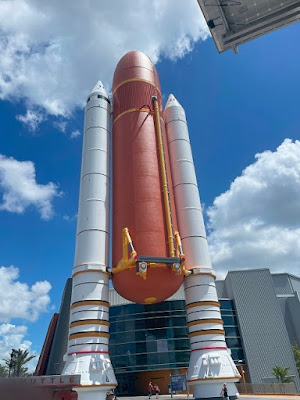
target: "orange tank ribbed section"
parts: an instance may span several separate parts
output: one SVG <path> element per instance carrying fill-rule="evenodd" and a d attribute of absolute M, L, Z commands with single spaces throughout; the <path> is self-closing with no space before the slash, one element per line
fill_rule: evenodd
<path fill-rule="evenodd" d="M 117 266 L 122 257 L 122 229 L 128 227 L 137 255 L 165 257 L 169 256 L 167 232 L 161 181 L 159 160 L 152 104 L 152 96 L 157 96 L 160 110 L 162 112 L 162 105 L 159 80 L 157 72 L 150 59 L 141 52 L 134 51 L 126 54 L 119 62 L 116 68 L 113 81 L 113 267 Z M 165 300 L 177 291 L 183 280 L 182 276 L 175 275 L 169 267 L 148 268 L 147 276 L 145 280 L 136 274 L 135 268 L 124 270 L 113 275 L 113 286 L 119 294 L 127 299 L 137 303 L 145 303 L 147 299 L 153 299 L 157 302 Z M 164 122 L 162 120 L 162 127 L 169 186 L 173 225 L 177 231 L 176 216 Z"/>

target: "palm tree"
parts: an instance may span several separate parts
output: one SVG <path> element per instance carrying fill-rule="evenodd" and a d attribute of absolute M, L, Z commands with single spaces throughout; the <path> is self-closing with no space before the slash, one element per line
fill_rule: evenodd
<path fill-rule="evenodd" d="M 8 371 L 6 367 L 1 364 L 0 365 L 0 378 L 4 378 L 8 376 Z"/>
<path fill-rule="evenodd" d="M 289 367 L 283 368 L 285 367 L 279 367 L 281 366 L 277 365 L 273 368 L 273 370 L 272 374 L 277 378 L 280 383 L 288 383 L 293 382 L 293 377 L 289 376 L 288 373 Z"/>
<path fill-rule="evenodd" d="M 300 349 L 296 342 L 293 347 L 292 345 L 292 347 L 295 359 L 298 372 L 298 373 L 300 377 Z"/>
<path fill-rule="evenodd" d="M 24 367 L 25 363 L 26 364 L 36 356 L 30 355 L 29 354 L 28 350 L 17 349 L 12 349 L 11 353 L 10 354 L 10 358 L 6 360 L 5 361 L 8 371 L 8 376 L 19 377 L 26 376 L 27 374 L 28 368 Z"/>
<path fill-rule="evenodd" d="M 15 360 L 15 356 L 16 350 L 14 349 L 13 348 L 10 354 L 10 358 L 4 360 L 8 371 L 8 376 L 11 377 L 9 376 L 13 375 L 13 371 Z"/>

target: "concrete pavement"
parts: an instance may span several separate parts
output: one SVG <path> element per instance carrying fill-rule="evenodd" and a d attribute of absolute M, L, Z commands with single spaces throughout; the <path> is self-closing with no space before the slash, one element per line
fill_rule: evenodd
<path fill-rule="evenodd" d="M 239 399 L 246 400 L 295 400 L 300 396 L 298 395 L 264 395 L 266 394 L 258 395 L 254 394 L 250 394 L 248 395 L 240 395 Z M 146 394 L 145 396 L 127 397 L 118 396 L 119 399 L 126 400 L 148 400 L 148 396 Z M 173 400 L 193 400 L 192 396 L 187 397 L 186 395 L 173 395 Z M 158 400 L 172 400 L 170 395 L 160 395 Z M 155 400 L 155 396 L 152 396 L 151 400 Z"/>

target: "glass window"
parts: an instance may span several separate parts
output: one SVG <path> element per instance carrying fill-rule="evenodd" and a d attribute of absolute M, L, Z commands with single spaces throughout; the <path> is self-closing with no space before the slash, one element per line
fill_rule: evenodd
<path fill-rule="evenodd" d="M 115 357 L 111 357 L 111 360 L 114 368 L 117 368 L 126 367 L 127 363 L 127 357 L 125 356 L 117 356 Z"/>
<path fill-rule="evenodd" d="M 232 350 L 231 354 L 234 361 L 243 360 L 244 360 L 244 354 L 242 348 L 238 348 L 240 349 L 232 349 Z"/>
<path fill-rule="evenodd" d="M 147 332 L 147 335 L 151 335 L 152 338 L 153 336 L 157 339 L 162 339 L 170 337 L 170 330 L 165 328 L 161 328 L 163 329 L 152 329 Z"/>
<path fill-rule="evenodd" d="M 157 304 L 147 305 L 132 304 L 113 307 L 110 310 L 110 318 L 111 324 L 110 331 L 111 335 L 110 342 L 110 350 L 113 366 L 117 370 L 125 372 L 149 369 L 169 368 L 171 369 L 187 367 L 189 362 L 189 345 L 185 306 L 185 302 L 182 300 L 179 301 L 167 302 Z"/>
<path fill-rule="evenodd" d="M 188 328 L 185 326 L 178 328 L 173 328 L 173 337 L 177 338 L 188 337 Z"/>
<path fill-rule="evenodd" d="M 141 343 L 136 343 L 136 353 L 146 353 L 148 351 L 146 347 L 146 342 L 139 342 Z"/>
<path fill-rule="evenodd" d="M 165 327 L 168 325 L 168 320 L 164 317 L 158 317 L 156 318 L 149 318 L 144 321 L 146 321 L 145 324 L 147 329 L 153 329 Z"/>
<path fill-rule="evenodd" d="M 145 319 L 136 319 L 135 322 L 135 329 L 145 329 Z"/>
<path fill-rule="evenodd" d="M 189 362 L 190 355 L 189 351 L 184 351 L 186 352 L 178 352 L 174 353 L 176 357 L 176 361 L 181 363 L 185 363 L 188 364 Z"/>
<path fill-rule="evenodd" d="M 185 301 L 183 300 L 175 300 L 177 301 L 173 301 L 169 302 L 171 307 L 169 307 L 173 310 L 185 310 Z"/>
<path fill-rule="evenodd" d="M 227 315 L 230 316 L 235 315 L 235 312 L 231 310 L 221 310 L 221 316 L 222 318 Z"/>
<path fill-rule="evenodd" d="M 140 354 L 136 355 L 136 361 L 137 365 L 147 365 L 147 354 Z"/>
<path fill-rule="evenodd" d="M 241 347 L 241 340 L 238 338 L 226 338 L 226 342 L 228 347 L 231 348 L 237 347 Z"/>
<path fill-rule="evenodd" d="M 226 325 L 237 325 L 237 323 L 236 318 L 232 315 L 233 316 L 225 315 L 222 318 L 225 326 Z"/>
<path fill-rule="evenodd" d="M 147 363 L 145 364 L 150 365 L 156 365 L 158 362 L 158 357 L 157 353 L 149 353 L 147 356 Z"/>
<path fill-rule="evenodd" d="M 224 326 L 225 332 L 225 336 L 239 336 L 239 332 L 238 327 L 234 326 Z"/>
<path fill-rule="evenodd" d="M 168 350 L 168 340 L 164 339 L 160 339 L 156 341 L 157 345 L 157 352 L 168 352 L 169 348 Z"/>
<path fill-rule="evenodd" d="M 175 353 L 173 352 L 167 352 L 163 353 L 159 353 L 158 356 L 158 363 L 161 364 L 166 364 L 172 362 L 173 364 L 176 360 L 175 359 Z"/>
<path fill-rule="evenodd" d="M 129 341 L 133 336 L 133 340 L 136 341 L 144 341 L 146 340 L 146 336 L 147 332 L 145 331 L 136 331 L 134 334 L 134 331 L 132 336 L 132 334 L 130 335 L 128 331 L 126 334 L 126 340 Z"/>
<path fill-rule="evenodd" d="M 130 331 L 122 332 L 118 334 L 119 339 L 119 343 L 133 342 L 137 341 L 136 336 L 136 332 L 133 330 Z M 140 340 L 144 340 L 144 336 L 142 334 L 142 339 Z M 141 333 L 143 333 L 142 331 Z"/>
<path fill-rule="evenodd" d="M 116 325 L 113 323 L 111 323 L 109 329 L 110 334 L 117 332 L 116 331 Z"/>
<path fill-rule="evenodd" d="M 178 316 L 174 316 L 168 319 L 169 326 L 185 326 L 187 325 L 187 321 L 185 317 Z"/>
<path fill-rule="evenodd" d="M 234 301 L 227 299 L 229 300 L 219 300 L 220 306 L 221 306 L 221 310 L 232 310 L 234 309 L 233 302 Z"/>
<path fill-rule="evenodd" d="M 190 339 L 179 339 L 181 340 L 176 340 L 172 343 L 174 343 L 174 346 L 175 350 L 188 350 L 190 349 L 189 340 Z"/>

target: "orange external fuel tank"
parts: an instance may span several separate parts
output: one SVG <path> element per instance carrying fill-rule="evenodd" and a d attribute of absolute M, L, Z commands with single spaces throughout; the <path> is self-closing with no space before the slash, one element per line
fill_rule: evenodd
<path fill-rule="evenodd" d="M 137 303 L 149 304 L 165 300 L 178 290 L 183 281 L 182 271 L 178 269 L 175 235 L 177 228 L 176 216 L 164 122 L 162 118 L 162 105 L 159 79 L 157 72 L 150 59 L 144 53 L 133 51 L 123 56 L 116 68 L 113 81 L 113 279 L 114 288 L 124 298 Z M 174 244 L 175 250 L 171 251 Z"/>

